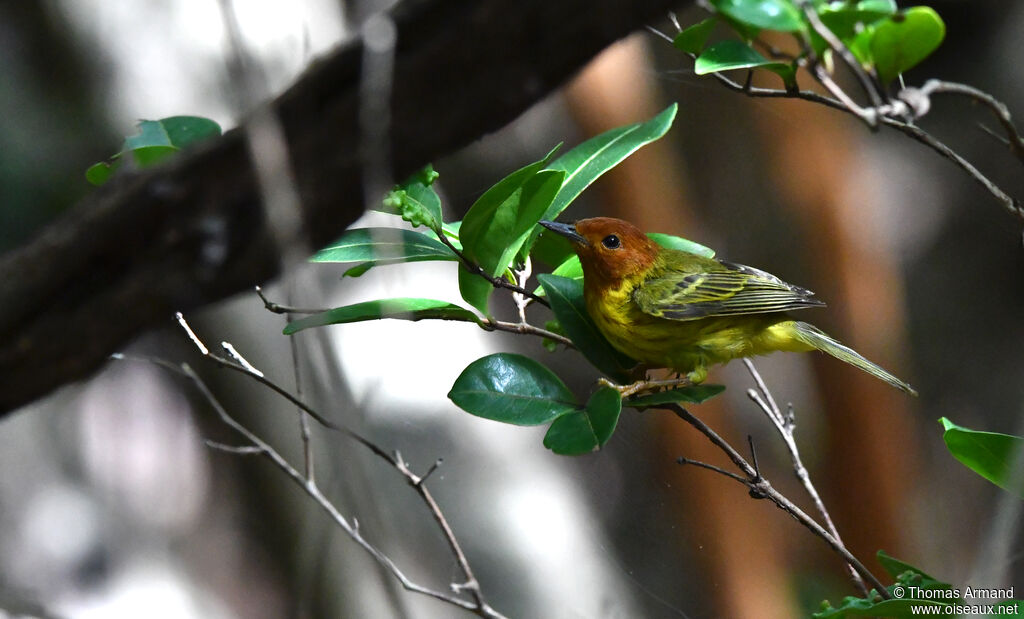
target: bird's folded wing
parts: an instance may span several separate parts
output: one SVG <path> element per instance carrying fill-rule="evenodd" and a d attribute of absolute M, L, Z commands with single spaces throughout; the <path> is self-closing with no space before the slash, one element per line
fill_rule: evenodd
<path fill-rule="evenodd" d="M 708 317 L 778 312 L 825 305 L 812 297 L 813 293 L 808 290 L 788 284 L 768 273 L 749 267 L 722 261 L 718 264 L 725 268 L 694 273 L 672 271 L 646 281 L 634 290 L 633 298 L 642 311 L 653 316 L 675 320 L 690 320 Z"/>

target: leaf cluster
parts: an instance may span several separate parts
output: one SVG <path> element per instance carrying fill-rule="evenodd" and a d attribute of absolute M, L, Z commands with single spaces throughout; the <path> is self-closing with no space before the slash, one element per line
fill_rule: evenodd
<path fill-rule="evenodd" d="M 617 382 L 630 380 L 637 362 L 612 348 L 591 320 L 584 305 L 581 263 L 563 238 L 549 235 L 537 222 L 556 219 L 588 185 L 641 147 L 665 135 L 675 118 L 675 104 L 650 120 L 614 129 L 583 143 L 555 159 L 557 146 L 541 159 L 511 173 L 488 189 L 475 201 L 461 221 L 444 221 L 441 198 L 434 187 L 439 174 L 429 165 L 389 191 L 378 209 L 406 220 L 414 229 L 392 227 L 351 229 L 311 258 L 313 262 L 354 264 L 343 274 L 354 278 L 382 265 L 424 261 L 456 261 L 462 305 L 445 300 L 418 298 L 379 299 L 335 308 L 293 321 L 284 330 L 290 335 L 308 328 L 378 319 L 424 320 L 431 319 L 469 322 L 490 330 L 495 328 L 546 335 L 549 350 L 557 349 L 555 337 L 575 347 L 597 372 Z M 603 385 L 581 403 L 557 375 L 538 361 L 515 353 L 496 353 L 472 362 L 455 381 L 449 396 L 454 403 L 473 415 L 516 425 L 550 425 L 543 444 L 557 454 L 578 455 L 600 449 L 611 437 L 624 404 L 640 409 L 672 402 L 701 402 L 722 392 L 722 387 L 711 385 L 687 388 L 623 400 L 618 390 Z M 510 290 L 520 308 L 521 323 L 510 325 L 493 319 L 490 306 L 493 293 L 500 289 Z M 662 245 L 711 257 L 715 252 L 687 239 L 654 233 L 650 237 Z M 536 299 L 549 306 L 552 316 L 541 329 L 526 323 L 525 307 Z M 552 272 L 539 275 L 532 292 L 525 287 L 534 262 L 553 266 Z"/>
<path fill-rule="evenodd" d="M 831 66 L 833 49 L 811 21 L 810 12 L 849 50 L 864 70 L 886 85 L 928 57 L 941 43 L 945 35 L 945 24 L 931 7 L 920 6 L 899 10 L 893 0 L 709 0 L 714 16 L 681 30 L 673 41 L 674 47 L 696 57 L 695 73 L 701 75 L 739 69 L 761 69 L 777 74 L 789 89 L 796 89 L 796 70 L 809 59 Z M 790 57 L 780 53 L 770 53 L 772 58 L 765 57 L 755 46 L 770 47 L 761 43 L 760 38 L 764 30 L 784 33 L 794 38 L 800 53 Z M 733 36 L 708 44 L 717 25 L 723 26 Z"/>

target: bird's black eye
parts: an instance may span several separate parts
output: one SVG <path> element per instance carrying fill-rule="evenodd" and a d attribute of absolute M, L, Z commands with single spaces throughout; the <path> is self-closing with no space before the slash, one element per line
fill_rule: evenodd
<path fill-rule="evenodd" d="M 616 235 L 612 234 L 605 237 L 602 241 L 603 246 L 609 249 L 617 249 L 621 246 L 620 239 Z"/>

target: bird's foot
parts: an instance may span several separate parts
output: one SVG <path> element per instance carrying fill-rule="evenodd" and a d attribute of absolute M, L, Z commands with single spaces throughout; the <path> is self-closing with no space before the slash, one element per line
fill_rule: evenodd
<path fill-rule="evenodd" d="M 694 384 L 689 376 L 671 379 L 661 380 L 650 380 L 646 379 L 637 381 L 626 385 L 619 385 L 607 380 L 603 378 L 599 379 L 599 385 L 612 387 L 617 390 L 622 398 L 627 398 L 634 395 L 648 392 L 652 392 L 661 389 L 669 389 L 686 386 Z"/>

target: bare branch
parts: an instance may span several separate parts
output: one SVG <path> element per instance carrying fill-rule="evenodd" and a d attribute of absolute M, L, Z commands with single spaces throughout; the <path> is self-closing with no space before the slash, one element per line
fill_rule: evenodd
<path fill-rule="evenodd" d="M 804 487 L 822 518 L 829 532 L 841 546 L 843 543 L 826 507 L 814 485 L 800 455 L 795 439 L 795 418 L 791 405 L 787 416 L 782 413 L 758 371 L 749 359 L 744 358 L 743 363 L 755 381 L 758 391 L 752 389 L 748 391 L 748 396 L 765 414 L 779 433 L 789 451 L 794 472 Z M 847 568 L 853 581 L 865 597 L 868 593 L 867 586 L 853 564 L 848 562 Z"/>
<path fill-rule="evenodd" d="M 339 431 L 367 447 L 373 453 L 383 459 L 403 475 L 421 498 L 444 537 L 463 574 L 464 582 L 451 585 L 455 593 L 468 592 L 473 600 L 466 600 L 422 586 L 410 580 L 387 555 L 364 538 L 356 521 L 349 522 L 321 491 L 310 474 L 303 475 L 269 444 L 231 416 L 223 407 L 199 376 L 187 363 L 177 366 L 161 360 L 151 360 L 188 378 L 215 410 L 222 421 L 241 435 L 250 445 L 243 447 L 235 447 L 207 441 L 211 447 L 234 454 L 257 454 L 265 456 L 299 486 L 325 511 L 346 534 L 368 552 L 398 580 L 406 590 L 429 596 L 470 611 L 482 617 L 500 619 L 504 617 L 486 603 L 477 580 L 467 558 L 440 507 L 425 484 L 426 478 L 441 464 L 439 458 L 422 477 L 414 475 L 399 453 L 390 456 L 384 449 L 352 431 L 332 423 L 326 423 L 327 427 Z M 221 366 L 235 369 L 283 395 L 299 407 L 302 412 L 324 423 L 324 418 L 310 407 L 269 379 L 238 355 L 241 361 L 223 358 L 209 351 L 182 316 L 178 321 L 199 350 L 207 350 L 204 356 Z M 310 459 L 311 455 L 308 445 L 305 452 L 307 469 L 311 471 Z"/>
<path fill-rule="evenodd" d="M 496 320 L 497 319 L 487 319 L 481 323 L 481 327 L 487 330 L 496 330 L 522 334 L 534 335 L 545 338 L 564 345 L 569 348 L 576 349 L 575 345 L 569 338 L 545 329 L 524 322 L 520 323 L 514 323 Z"/>
<path fill-rule="evenodd" d="M 672 412 L 700 432 L 729 458 L 743 475 L 736 475 L 709 465 L 703 467 L 723 474 L 745 485 L 748 489 L 752 497 L 768 499 L 829 545 L 838 555 L 886 599 L 890 597 L 884 586 L 845 546 L 838 538 L 824 528 L 786 497 L 773 487 L 767 479 L 760 475 L 756 468 L 749 463 L 727 442 L 702 421 L 677 404 L 666 404 L 657 406 Z M 683 463 L 696 463 L 683 457 Z"/>

